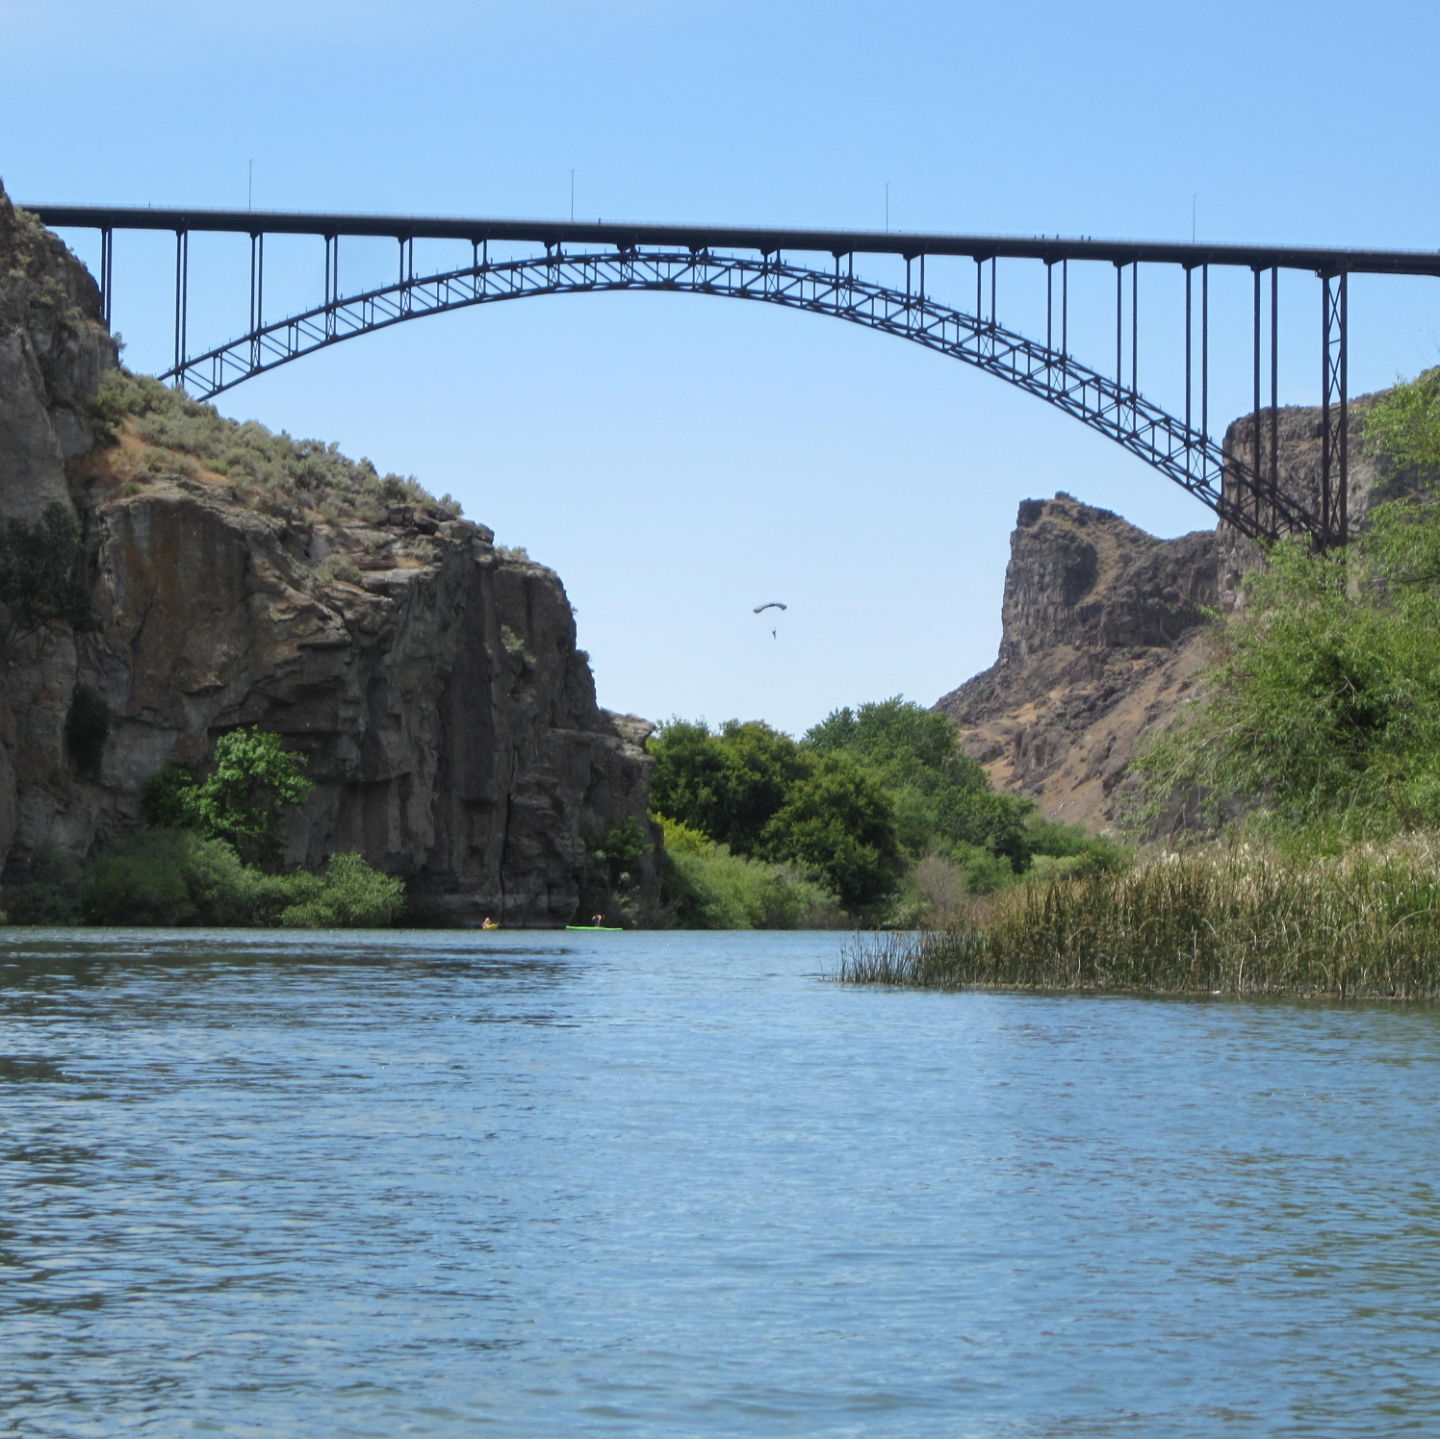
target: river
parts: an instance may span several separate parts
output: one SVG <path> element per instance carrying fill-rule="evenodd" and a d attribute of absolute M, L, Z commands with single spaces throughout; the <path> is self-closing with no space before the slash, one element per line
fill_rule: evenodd
<path fill-rule="evenodd" d="M 1044 1436 L 1378 1436 L 1440 1432 L 1440 1011 L 1430 1008 L 867 990 L 830 982 L 842 940 L 827 934 L 324 933 L 0 930 L 0 1432 L 24 1435 L 423 1436 Z"/>

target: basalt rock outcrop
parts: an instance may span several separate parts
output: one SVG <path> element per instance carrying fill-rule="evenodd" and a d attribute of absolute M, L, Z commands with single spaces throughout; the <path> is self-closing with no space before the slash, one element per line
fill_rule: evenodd
<path fill-rule="evenodd" d="M 91 551 L 98 630 L 77 634 L 62 623 L 6 644 L 0 710 L 0 864 L 6 884 L 24 881 L 45 852 L 80 854 L 140 823 L 142 787 L 168 760 L 202 764 L 221 733 L 247 723 L 278 732 L 304 757 L 315 791 L 288 831 L 288 862 L 317 865 L 330 851 L 353 850 L 407 882 L 417 914 L 463 923 L 491 914 L 509 925 L 557 925 L 573 918 L 589 841 L 621 820 L 647 826 L 646 723 L 600 710 L 563 587 L 552 571 L 494 545 L 491 531 L 421 501 L 366 515 L 314 511 L 302 501 L 272 504 L 238 489 L 222 471 L 144 447 L 127 424 L 108 434 L 96 419 L 94 396 L 115 356 L 90 278 L 57 241 L 0 195 L 0 520 L 33 521 L 49 504 L 64 504 L 80 519 Z"/>
<path fill-rule="evenodd" d="M 1157 540 L 1115 515 L 1061 494 L 1048 501 L 1024 501 L 1013 536 L 1003 603 L 1003 636 L 997 663 L 937 702 L 959 727 L 966 750 L 986 767 L 997 788 L 1033 796 L 1048 815 L 1099 829 L 1115 821 L 1111 799 L 1141 736 L 1170 717 L 1193 688 L 1203 657 L 1200 636 L 1207 610 L 1217 604 L 1220 556 L 1214 534 L 1202 531 L 1172 540 Z"/>
<path fill-rule="evenodd" d="M 1228 525 L 1167 540 L 1154 538 L 1114 515 L 1059 493 L 1053 500 L 1027 500 L 1021 504 L 1007 571 L 1002 614 L 1002 641 L 995 665 L 937 701 L 936 707 L 954 719 L 966 750 L 985 766 L 997 788 L 1032 796 L 1046 815 L 1102 829 L 1125 822 L 1134 790 L 1126 772 L 1144 736 L 1173 722 L 1187 699 L 1194 695 L 1208 657 L 1207 612 L 1227 613 L 1243 603 L 1242 578 L 1262 562 L 1259 547 Z M 1292 407 L 1276 415 L 1280 488 L 1313 512 L 1318 509 L 1322 446 L 1321 411 Z M 1349 512 L 1356 526 L 1375 503 L 1408 492 L 1418 477 L 1395 470 L 1360 444 L 1359 428 L 1374 396 L 1351 402 Z M 1256 429 L 1252 416 L 1233 423 L 1224 441 L 1228 452 L 1249 459 Z M 1262 452 L 1268 467 L 1270 414 L 1261 413 Z"/>

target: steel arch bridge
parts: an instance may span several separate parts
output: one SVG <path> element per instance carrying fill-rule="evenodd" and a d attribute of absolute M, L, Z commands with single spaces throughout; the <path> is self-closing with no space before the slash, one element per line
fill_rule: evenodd
<path fill-rule="evenodd" d="M 429 315 L 532 296 L 628 291 L 684 293 L 758 301 L 843 319 L 941 352 L 1027 391 L 1104 435 L 1185 489 L 1237 530 L 1258 540 L 1307 532 L 1319 546 L 1346 542 L 1348 276 L 1355 273 L 1440 276 L 1440 253 L 929 235 L 531 221 L 475 220 L 38 205 L 28 207 L 50 226 L 99 229 L 102 313 L 109 322 L 114 288 L 113 231 L 166 229 L 175 235 L 175 363 L 162 375 L 198 398 L 210 398 L 258 374 L 355 337 Z M 1304 271 L 1319 279 L 1322 446 L 1318 501 L 1281 490 L 1278 432 L 1279 272 Z M 1253 277 L 1253 410 L 1242 454 L 1227 450 L 1208 434 L 1211 267 L 1248 271 Z M 249 235 L 250 326 L 235 340 L 194 354 L 188 350 L 189 238 L 196 231 Z M 1140 265 L 1183 269 L 1185 402 L 1178 416 L 1147 399 L 1139 389 Z M 264 320 L 264 239 L 277 233 L 321 236 L 326 247 L 323 302 L 278 320 Z M 1070 262 L 1098 262 L 1114 269 L 1114 370 L 1102 372 L 1069 353 Z M 998 322 L 995 261 L 1002 258 L 1043 263 L 1046 319 L 1043 343 Z M 399 274 L 392 283 L 344 295 L 339 282 L 340 237 L 390 237 L 400 244 Z M 925 290 L 926 258 L 964 256 L 975 263 L 975 304 L 969 311 L 935 301 Z M 415 239 L 469 241 L 470 264 L 416 274 Z M 906 262 L 904 290 L 855 276 L 855 254 L 899 255 Z M 490 259 L 490 241 L 545 247 L 520 258 Z M 834 265 L 820 267 L 786 261 L 785 252 L 829 257 Z M 1268 409 L 1261 362 L 1269 358 Z"/>
<path fill-rule="evenodd" d="M 531 296 L 623 291 L 679 292 L 757 301 L 828 315 L 917 343 L 977 367 L 1045 400 L 1129 450 L 1248 534 L 1254 532 L 1255 484 L 1215 442 L 1130 389 L 1051 346 L 1014 333 L 997 323 L 938 303 L 921 294 L 896 291 L 835 269 L 830 273 L 764 257 L 634 250 L 611 253 L 549 254 L 409 278 L 384 287 L 341 298 L 256 329 L 234 341 L 189 358 L 163 375 L 204 400 L 266 371 L 345 340 L 428 315 Z M 1316 522 L 1301 506 L 1267 489 L 1263 500 L 1283 530 L 1309 530 Z M 1246 491 L 1241 501 L 1224 489 L 1228 470 L 1230 485 Z"/>

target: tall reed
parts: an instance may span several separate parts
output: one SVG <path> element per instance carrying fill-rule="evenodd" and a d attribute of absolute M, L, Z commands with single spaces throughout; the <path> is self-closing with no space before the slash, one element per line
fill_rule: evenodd
<path fill-rule="evenodd" d="M 912 936 L 884 935 L 858 940 L 843 957 L 838 979 L 850 982 L 949 988 L 975 986 L 1186 993 L 1329 995 L 1350 998 L 1440 999 L 1440 835 L 1413 835 L 1387 843 L 1360 845 L 1340 855 L 1296 857 L 1243 845 L 1156 856 L 1124 870 L 1063 875 L 1000 893 L 945 931 Z"/>

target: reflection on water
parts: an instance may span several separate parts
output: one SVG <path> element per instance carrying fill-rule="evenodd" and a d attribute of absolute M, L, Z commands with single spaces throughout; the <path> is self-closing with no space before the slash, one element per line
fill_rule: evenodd
<path fill-rule="evenodd" d="M 1434 1134 L 1440 1082 L 1436 1010 L 870 991 L 817 981 L 836 964 L 828 935 L 316 935 L 0 931 L 0 1414 L 21 1434 L 625 1435 L 1387 1435 L 1440 1428 L 1440 1207 Z"/>

